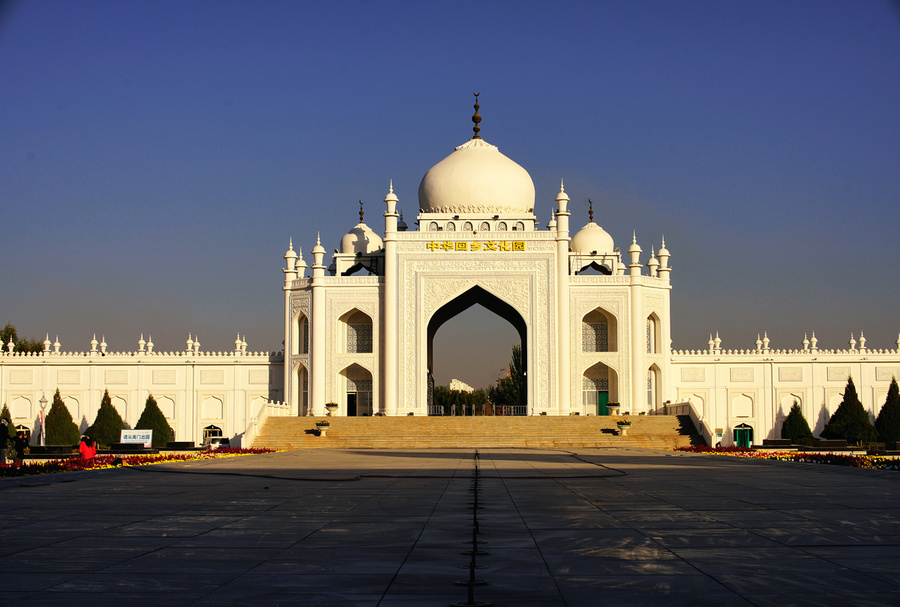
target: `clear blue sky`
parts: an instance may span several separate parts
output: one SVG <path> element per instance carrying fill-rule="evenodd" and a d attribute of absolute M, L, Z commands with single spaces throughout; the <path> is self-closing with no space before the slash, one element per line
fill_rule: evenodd
<path fill-rule="evenodd" d="M 587 222 L 587 197 L 599 202 L 594 218 L 625 248 L 634 229 L 646 255 L 664 234 L 671 254 L 674 348 L 704 348 L 710 332 L 720 331 L 724 347 L 751 348 L 758 332 L 767 331 L 774 347 L 799 347 L 804 332 L 817 332 L 820 347 L 844 348 L 851 332 L 865 331 L 869 347 L 894 347 L 900 328 L 898 244 L 900 185 L 900 8 L 887 0 L 830 1 L 348 2 L 25 1 L 0 3 L 0 323 L 12 322 L 25 337 L 59 336 L 65 350 L 85 350 L 95 331 L 115 350 L 134 350 L 142 331 L 162 350 L 182 349 L 188 333 L 198 334 L 204 349 L 231 349 L 237 332 L 245 333 L 251 350 L 281 350 L 283 255 L 290 236 L 308 260 L 318 231 L 329 252 L 356 221 L 358 199 L 366 202 L 367 223 L 380 232 L 387 182 L 392 179 L 407 221 L 415 220 L 417 185 L 426 171 L 471 135 L 472 91 L 481 91 L 482 136 L 531 172 L 537 191 L 536 213 L 546 225 L 561 178 L 565 179 L 577 228 Z M 439 332 L 437 379 L 483 384 L 505 364 L 514 332 L 473 313 Z"/>

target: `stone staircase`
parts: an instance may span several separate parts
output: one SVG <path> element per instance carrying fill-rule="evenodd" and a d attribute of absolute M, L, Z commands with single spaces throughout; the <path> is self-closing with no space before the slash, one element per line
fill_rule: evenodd
<path fill-rule="evenodd" d="M 269 417 L 251 446 L 287 450 L 325 448 L 348 449 L 509 448 L 565 448 L 632 447 L 667 449 L 703 443 L 688 416 L 627 416 L 632 425 L 625 436 L 619 435 L 616 424 L 624 417 L 599 416 L 463 417 L 405 417 Z M 314 424 L 325 419 L 331 424 L 325 436 L 318 436 Z"/>

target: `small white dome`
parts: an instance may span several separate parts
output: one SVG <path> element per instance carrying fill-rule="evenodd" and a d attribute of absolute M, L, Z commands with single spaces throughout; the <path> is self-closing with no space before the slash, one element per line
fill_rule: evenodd
<path fill-rule="evenodd" d="M 383 249 L 383 241 L 378 235 L 365 224 L 361 222 L 353 228 L 342 238 L 340 248 L 342 254 L 369 254 Z"/>
<path fill-rule="evenodd" d="M 609 254 L 613 254 L 615 250 L 614 242 L 612 238 L 604 229 L 594 222 L 591 221 L 574 235 L 570 242 L 570 250 L 577 253 L 584 254 L 595 254 L 600 255 Z"/>
<path fill-rule="evenodd" d="M 498 148 L 480 139 L 473 139 L 455 148 L 454 152 L 430 169 L 423 178 L 418 189 L 419 207 L 422 212 L 445 213 L 511 213 L 519 215 L 533 213 L 535 194 L 533 181 L 525 169 L 501 153 Z"/>

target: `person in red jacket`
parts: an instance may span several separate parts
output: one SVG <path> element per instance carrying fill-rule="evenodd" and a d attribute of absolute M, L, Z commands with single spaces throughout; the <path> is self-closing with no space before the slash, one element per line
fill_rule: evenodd
<path fill-rule="evenodd" d="M 90 437 L 86 435 L 81 437 L 81 441 L 79 445 L 79 451 L 83 459 L 87 462 L 93 462 L 94 457 L 96 456 L 96 446 Z"/>

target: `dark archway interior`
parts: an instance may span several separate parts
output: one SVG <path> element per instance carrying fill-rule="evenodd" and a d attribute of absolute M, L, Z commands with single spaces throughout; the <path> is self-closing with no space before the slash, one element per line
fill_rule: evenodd
<path fill-rule="evenodd" d="M 605 265 L 598 264 L 596 261 L 591 261 L 591 263 L 585 266 L 575 273 L 580 275 L 587 274 L 611 275 L 612 273 L 610 269 Z"/>
<path fill-rule="evenodd" d="M 427 350 L 427 363 L 429 371 L 433 370 L 433 344 L 434 338 L 441 326 L 449 320 L 473 306 L 477 304 L 496 314 L 511 324 L 518 333 L 522 350 L 522 359 L 526 369 L 528 365 L 527 338 L 526 323 L 519 313 L 511 306 L 479 286 L 475 286 L 449 302 L 436 311 L 428 323 Z M 530 382 L 530 377 L 525 380 Z"/>

